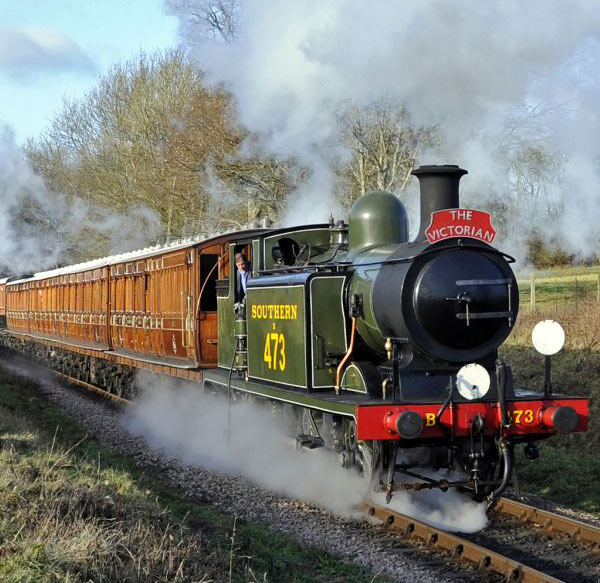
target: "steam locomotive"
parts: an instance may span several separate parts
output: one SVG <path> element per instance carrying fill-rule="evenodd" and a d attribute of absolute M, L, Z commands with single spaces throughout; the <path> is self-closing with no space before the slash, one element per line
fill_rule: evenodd
<path fill-rule="evenodd" d="M 413 172 L 421 187 L 421 225 L 415 241 L 409 241 L 407 212 L 399 199 L 387 192 L 372 192 L 357 199 L 347 221 L 280 229 L 259 227 L 142 250 L 5 282 L 7 330 L 0 337 L 4 347 L 27 353 L 85 386 L 99 388 L 122 400 L 133 397 L 135 370 L 144 369 L 196 382 L 202 389 L 226 394 L 231 399 L 247 395 L 269 404 L 299 447 L 328 449 L 338 455 L 340 465 L 360 471 L 373 487 L 386 490 L 390 498 L 395 488 L 467 488 L 492 502 L 506 487 L 513 473 L 514 446 L 524 443 L 527 456 L 536 457 L 536 442 L 553 434 L 587 430 L 587 399 L 515 388 L 510 366 L 498 358 L 498 349 L 515 325 L 519 304 L 518 285 L 509 264 L 514 260 L 492 246 L 495 234 L 489 213 L 459 207 L 459 180 L 467 172 L 456 166 L 423 166 Z M 242 252 L 252 264 L 244 301 L 236 293 L 238 274 L 233 257 Z M 461 470 L 443 479 L 427 477 L 424 467 Z"/>

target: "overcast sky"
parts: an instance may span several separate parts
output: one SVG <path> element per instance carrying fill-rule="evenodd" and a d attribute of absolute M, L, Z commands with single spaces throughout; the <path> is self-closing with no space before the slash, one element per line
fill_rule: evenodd
<path fill-rule="evenodd" d="M 112 64 L 134 57 L 141 50 L 148 52 L 176 45 L 176 19 L 165 14 L 162 0 L 17 0 L 0 0 L 0 125 L 7 125 L 14 130 L 18 143 L 37 135 L 45 128 L 55 112 L 60 109 L 63 96 L 75 97 L 82 96 Z"/>

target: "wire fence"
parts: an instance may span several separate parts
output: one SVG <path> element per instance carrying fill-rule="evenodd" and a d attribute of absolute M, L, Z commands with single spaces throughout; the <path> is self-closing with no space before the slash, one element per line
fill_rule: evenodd
<path fill-rule="evenodd" d="M 584 310 L 589 311 L 594 305 L 600 310 L 600 273 L 591 274 L 551 277 L 539 277 L 532 273 L 528 279 L 519 279 L 520 302 L 521 310 L 532 314 L 542 312 L 546 313 L 551 312 L 577 311 Z"/>

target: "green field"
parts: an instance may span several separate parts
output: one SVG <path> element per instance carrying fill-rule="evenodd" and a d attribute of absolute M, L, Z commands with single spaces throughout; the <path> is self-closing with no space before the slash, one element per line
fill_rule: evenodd
<path fill-rule="evenodd" d="M 578 310 L 583 306 L 595 303 L 600 307 L 600 267 L 594 267 L 584 268 L 575 268 L 556 270 L 550 273 L 546 272 L 534 275 L 535 297 L 535 310 L 548 311 L 558 311 L 566 308 Z M 521 309 L 525 311 L 531 311 L 531 278 L 518 278 L 519 285 Z"/>
<path fill-rule="evenodd" d="M 559 277 L 574 278 L 574 276 L 591 278 L 600 274 L 600 264 L 598 265 L 587 265 L 551 268 L 535 272 L 536 277 L 545 278 L 554 278 Z"/>

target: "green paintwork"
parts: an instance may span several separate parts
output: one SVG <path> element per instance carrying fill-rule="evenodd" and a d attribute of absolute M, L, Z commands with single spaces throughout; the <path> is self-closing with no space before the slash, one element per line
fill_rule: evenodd
<path fill-rule="evenodd" d="M 251 380 L 247 381 L 238 376 L 234 375 L 231 380 L 231 387 L 237 390 L 301 406 L 307 407 L 354 417 L 356 413 L 356 403 L 349 400 L 343 402 L 339 400 L 335 401 L 318 397 L 320 393 L 312 393 L 292 391 L 288 389 L 265 385 L 265 384 Z M 204 378 L 204 382 L 226 387 L 228 383 L 228 372 L 223 370 L 214 369 L 205 372 Z"/>
<path fill-rule="evenodd" d="M 341 389 L 353 392 L 368 393 L 365 381 L 359 369 L 355 364 L 351 364 L 345 369 L 341 382 Z"/>
<path fill-rule="evenodd" d="M 231 244 L 229 248 L 229 264 L 232 268 L 229 274 L 229 294 L 227 298 L 217 297 L 218 322 L 218 365 L 229 368 L 232 364 L 235 340 L 234 331 L 235 314 L 234 311 L 235 283 L 234 254 L 235 245 Z"/>
<path fill-rule="evenodd" d="M 362 314 L 357 321 L 357 332 L 369 346 L 383 356 L 385 339 L 378 326 L 371 303 L 374 283 L 379 271 L 380 262 L 385 261 L 407 237 L 406 214 L 401 202 L 390 193 L 376 192 L 361 197 L 354 205 L 350 216 L 349 233 L 351 244 L 348 250 L 344 245 L 345 228 L 318 225 L 269 233 L 252 240 L 253 281 L 261 280 L 261 287 L 249 287 L 247 299 L 248 349 L 248 374 L 250 378 L 313 390 L 330 390 L 335 384 L 337 365 L 347 350 L 350 338 L 349 299 L 355 293 L 362 297 Z M 261 270 L 275 270 L 275 278 L 285 278 L 285 265 L 276 263 L 274 249 L 282 238 L 293 239 L 299 250 L 297 263 L 327 264 L 334 255 L 334 262 L 352 263 L 354 267 L 337 273 L 329 271 L 315 273 L 302 283 L 287 285 L 278 282 L 268 286 L 269 276 Z M 219 298 L 219 367 L 230 368 L 233 356 L 235 315 L 233 310 L 235 281 L 235 268 L 230 273 L 230 293 L 228 298 Z M 283 318 L 274 311 L 276 307 L 295 305 L 296 318 Z M 271 307 L 271 313 L 257 315 L 252 312 L 260 306 Z M 230 248 L 230 262 L 233 266 L 233 244 Z M 290 274 L 291 279 L 299 268 L 293 267 Z"/>
<path fill-rule="evenodd" d="M 264 268 L 263 265 L 261 251 L 261 239 L 256 239 L 252 241 L 252 272 L 251 277 L 254 278 L 259 277 L 259 271 Z"/>
<path fill-rule="evenodd" d="M 333 387 L 335 385 L 336 369 L 335 364 L 327 364 L 327 360 L 335 356 L 341 359 L 346 352 L 348 345 L 346 336 L 345 307 L 343 301 L 343 288 L 346 278 L 342 276 L 316 277 L 310 281 L 311 303 L 313 382 L 313 388 Z"/>
<path fill-rule="evenodd" d="M 382 245 L 404 243 L 408 241 L 408 222 L 407 213 L 401 201 L 391 193 L 380 191 L 376 191 L 361 196 L 352 206 L 349 218 L 349 246 L 351 251 Z"/>
<path fill-rule="evenodd" d="M 307 354 L 305 292 L 305 285 L 276 287 L 249 288 L 247 294 L 248 350 L 249 377 L 273 381 L 299 387 L 307 387 Z M 270 362 L 265 358 L 268 353 Z"/>
<path fill-rule="evenodd" d="M 278 245 L 278 240 L 282 238 L 288 238 L 294 240 L 302 250 L 299 257 L 300 262 L 306 262 L 323 253 L 329 251 L 330 247 L 330 232 L 328 227 L 315 227 L 308 229 L 292 229 L 288 232 L 281 232 L 264 238 L 263 243 L 264 254 L 260 257 L 264 265 L 263 269 L 274 269 L 281 266 L 277 265 L 273 256 L 273 248 Z"/>
<path fill-rule="evenodd" d="M 396 249 L 396 245 L 387 245 L 366 250 L 354 256 L 355 270 L 350 283 L 349 292 L 349 297 L 356 293 L 362 297 L 362 317 L 358 318 L 357 329 L 360 335 L 372 349 L 381 354 L 385 352 L 385 337 L 381 332 L 374 313 L 372 302 L 373 286 L 378 275 L 381 263 L 387 260 Z M 397 295 L 400 299 L 400 289 Z M 360 265 L 364 263 L 372 265 Z"/>

